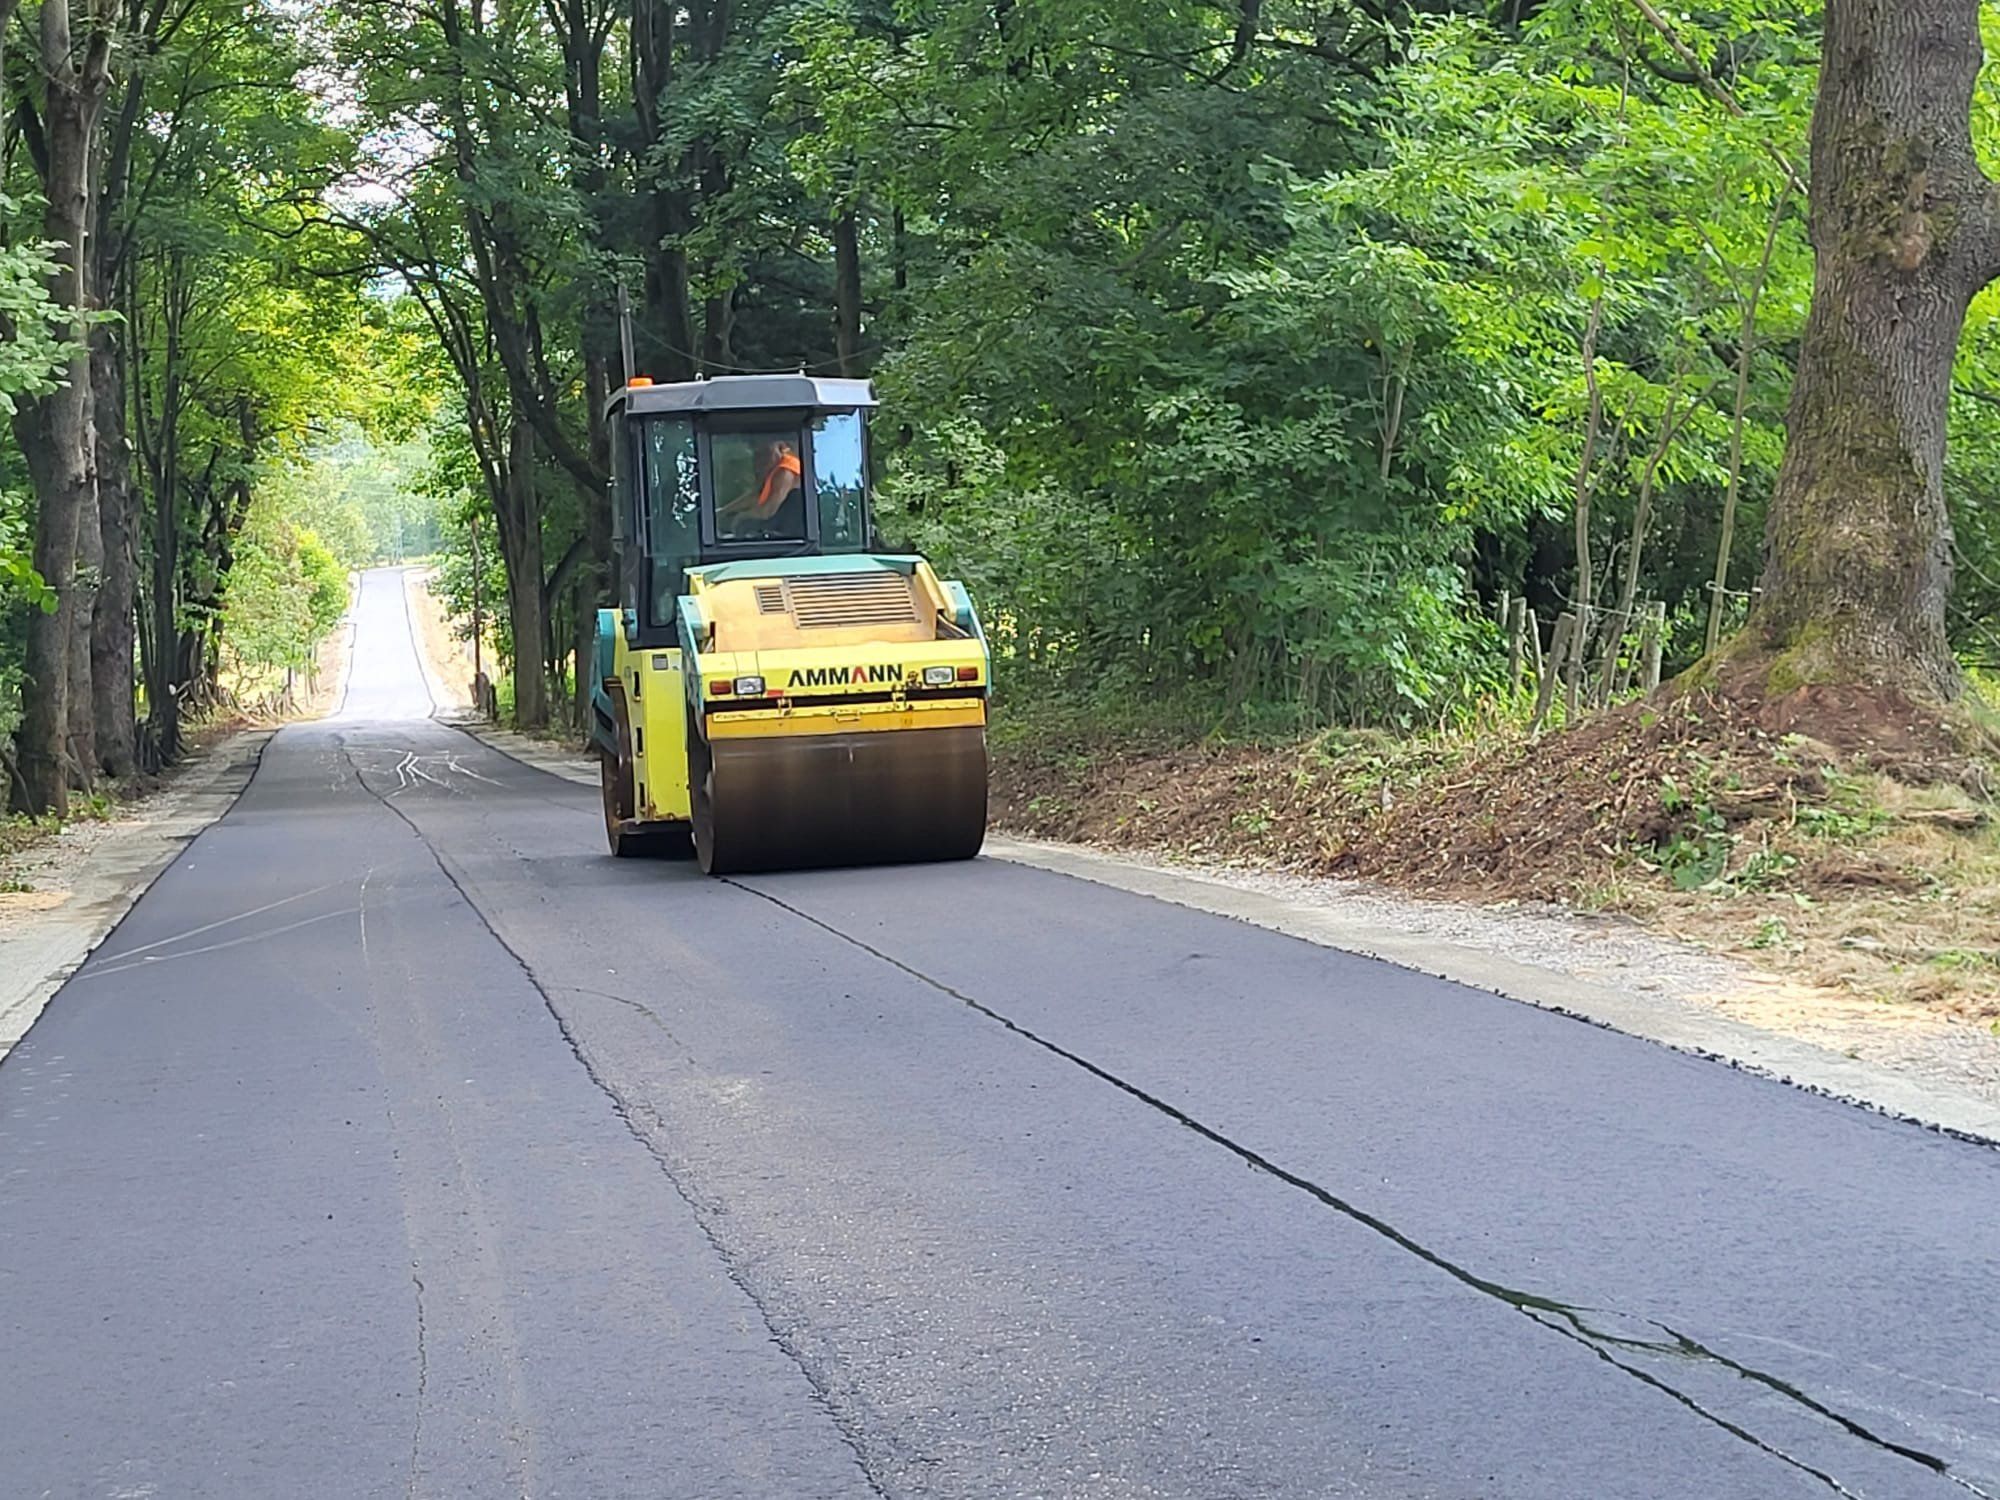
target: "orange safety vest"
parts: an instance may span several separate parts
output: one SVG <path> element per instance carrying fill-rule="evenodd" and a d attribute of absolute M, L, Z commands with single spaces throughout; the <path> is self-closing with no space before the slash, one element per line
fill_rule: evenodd
<path fill-rule="evenodd" d="M 802 480 L 802 467 L 800 459 L 790 452 L 782 452 L 766 477 L 754 503 L 754 508 L 760 512 L 770 503 L 777 478 L 782 473 L 788 473 Z"/>

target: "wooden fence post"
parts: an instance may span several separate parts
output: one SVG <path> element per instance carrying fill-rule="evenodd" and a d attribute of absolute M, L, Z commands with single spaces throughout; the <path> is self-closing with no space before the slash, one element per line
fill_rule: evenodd
<path fill-rule="evenodd" d="M 1508 688 L 1510 693 L 1518 691 L 1525 649 L 1525 638 L 1527 630 L 1527 600 L 1521 596 L 1510 601 L 1506 626 L 1508 633 Z"/>
<path fill-rule="evenodd" d="M 1532 733 L 1540 730 L 1552 705 L 1557 684 L 1562 679 L 1572 640 L 1576 630 L 1576 615 L 1565 611 L 1556 621 L 1550 647 L 1541 676 L 1531 728 Z"/>
<path fill-rule="evenodd" d="M 1657 690 L 1660 684 L 1666 607 L 1664 601 L 1654 601 L 1648 608 L 1642 647 L 1644 666 L 1644 689 L 1649 694 Z"/>
<path fill-rule="evenodd" d="M 1582 705 L 1582 689 L 1586 666 L 1585 660 L 1590 636 L 1590 623 L 1588 610 L 1580 611 L 1572 629 L 1566 666 L 1561 674 L 1566 712 L 1566 723 L 1573 723 L 1578 719 Z"/>

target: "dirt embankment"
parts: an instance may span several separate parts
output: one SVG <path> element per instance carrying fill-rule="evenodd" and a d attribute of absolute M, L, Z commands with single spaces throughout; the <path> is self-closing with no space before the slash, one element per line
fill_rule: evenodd
<path fill-rule="evenodd" d="M 1624 706 L 1567 731 L 1530 738 L 1515 727 L 1429 740 L 1337 733 L 1277 746 L 1209 741 L 1130 752 L 1073 738 L 1003 737 L 993 782 L 996 823 L 1020 833 L 1200 861 L 1369 879 L 1400 890 L 1475 902 L 1532 901 L 1627 914 L 1660 931 L 1747 957 L 1790 978 L 1860 996 L 1985 1020 L 2000 1020 L 2000 841 L 1992 798 L 2000 776 L 1962 731 L 1892 694 L 1815 691 L 1773 701 L 1702 695 Z"/>

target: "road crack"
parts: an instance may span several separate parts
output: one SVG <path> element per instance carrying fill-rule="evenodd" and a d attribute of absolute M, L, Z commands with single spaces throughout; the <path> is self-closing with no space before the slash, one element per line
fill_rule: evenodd
<path fill-rule="evenodd" d="M 746 1275 L 735 1252 L 716 1231 L 714 1211 L 691 1191 L 675 1164 L 637 1116 L 651 1111 L 630 1101 L 602 1071 L 553 997 L 552 989 L 575 988 L 545 984 L 525 957 L 506 939 L 471 894 L 461 876 L 403 808 L 369 785 L 343 744 L 342 753 L 363 789 L 410 829 L 454 892 L 501 950 L 511 958 L 539 999 L 576 1062 L 605 1099 L 626 1131 L 650 1157 L 684 1205 L 729 1282 L 750 1304 L 773 1344 L 800 1373 L 814 1406 L 823 1414 L 853 1458 L 863 1483 L 878 1500 L 888 1500 L 888 1492 L 870 1461 L 860 1430 L 834 1396 L 831 1384 L 816 1367 L 795 1335 L 783 1326 L 764 1297 Z"/>
<path fill-rule="evenodd" d="M 413 1267 L 411 1279 L 415 1292 L 415 1309 L 417 1381 L 408 1488 L 408 1493 L 412 1500 L 418 1493 L 421 1475 L 421 1461 L 429 1378 L 428 1341 L 425 1307 L 426 1288 Z"/>
<path fill-rule="evenodd" d="M 1805 1473 L 1842 1498 L 1856 1495 L 1834 1476 L 1816 1468 L 1705 1406 L 1667 1381 L 1617 1357 L 1610 1351 L 1621 1348 L 1679 1357 L 1711 1365 L 1760 1386 L 1878 1451 L 1913 1463 L 1981 1500 L 2000 1498 L 1954 1471 L 1943 1457 L 1887 1438 L 1775 1376 L 1733 1359 L 1653 1319 L 1638 1315 L 1633 1318 L 1664 1334 L 1663 1340 L 1636 1340 L 1605 1333 L 1591 1326 L 1590 1316 L 1622 1316 L 1499 1283 L 1453 1261 L 1392 1224 L 1203 1121 L 1181 1107 L 1027 1027 L 991 1005 L 846 932 L 767 891 L 733 878 L 723 882 L 766 902 L 959 1003 L 1028 1042 L 1126 1094 L 1258 1170 L 1299 1191 L 1468 1288 L 1593 1351 L 1603 1362 L 1665 1395 L 1725 1433 Z"/>

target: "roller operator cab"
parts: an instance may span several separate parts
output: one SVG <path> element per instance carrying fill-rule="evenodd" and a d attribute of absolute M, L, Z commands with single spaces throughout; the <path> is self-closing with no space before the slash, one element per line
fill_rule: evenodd
<path fill-rule="evenodd" d="M 939 579 L 923 558 L 876 551 L 870 509 L 867 421 L 875 400 L 868 382 L 773 373 L 656 385 L 633 381 L 610 402 L 618 607 L 599 611 L 592 734 L 601 759 L 607 840 L 616 856 L 694 854 L 708 873 L 973 857 L 984 839 L 987 798 L 986 708 L 991 661 L 982 627 L 962 585 Z"/>

